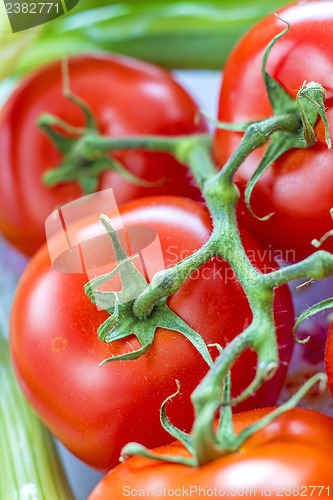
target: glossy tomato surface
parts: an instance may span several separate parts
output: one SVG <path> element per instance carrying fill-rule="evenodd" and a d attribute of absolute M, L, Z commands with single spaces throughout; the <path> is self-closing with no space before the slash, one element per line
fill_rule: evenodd
<path fill-rule="evenodd" d="M 45 186 L 41 178 L 42 173 L 61 164 L 63 157 L 42 131 L 37 128 L 37 120 L 43 113 L 50 113 L 75 126 L 85 126 L 83 112 L 63 96 L 61 65 L 57 62 L 43 68 L 21 82 L 4 107 L 0 116 L 0 146 L 1 152 L 0 187 L 0 229 L 8 240 L 26 254 L 32 255 L 45 240 L 44 220 L 58 206 L 83 195 L 77 182 L 63 183 L 51 188 Z M 190 134 L 207 130 L 203 122 L 195 124 L 195 116 L 198 108 L 192 99 L 180 85 L 174 81 L 169 73 L 153 65 L 124 57 L 103 54 L 75 57 L 69 61 L 70 86 L 72 91 L 89 105 L 97 122 L 100 133 L 108 136 L 153 135 L 171 135 Z M 115 154 L 125 167 L 137 176 L 148 181 L 168 180 L 164 184 L 154 187 L 144 187 L 133 184 L 114 171 L 107 171 L 101 175 L 99 189 L 113 188 L 118 204 L 140 197 L 161 194 L 183 195 L 193 197 L 198 196 L 198 192 L 185 168 L 169 155 L 136 151 L 124 151 Z"/>
<path fill-rule="evenodd" d="M 43 247 L 32 259 L 20 282 L 14 302 L 11 319 L 11 350 L 15 370 L 24 393 L 41 418 L 52 431 L 74 454 L 93 467 L 103 470 L 109 469 L 117 463 L 121 449 L 128 441 L 139 441 L 150 447 L 170 442 L 170 436 L 162 429 L 159 419 L 159 410 L 163 401 L 174 392 L 175 378 L 181 382 L 181 393 L 169 406 L 169 414 L 172 421 L 182 429 L 190 429 L 193 417 L 189 396 L 209 368 L 189 341 L 174 331 L 158 329 L 154 342 L 148 353 L 136 360 L 118 361 L 99 366 L 105 358 L 140 348 L 139 343 L 134 336 L 106 345 L 97 338 L 97 328 L 109 315 L 98 308 L 85 296 L 83 288 L 88 279 L 85 273 L 64 273 L 52 267 L 47 248 Z M 203 266 L 168 300 L 169 307 L 201 335 L 207 344 L 218 343 L 224 345 L 240 333 L 251 322 L 251 312 L 245 295 L 228 265 L 222 260 L 213 259 Z M 205 207 L 197 202 L 182 197 L 149 197 L 121 206 L 120 217 L 110 214 L 114 228 L 129 227 L 151 228 L 157 231 L 166 267 L 173 265 L 199 248 L 210 237 L 211 219 Z M 275 318 L 280 349 L 281 365 L 275 377 L 241 406 L 247 408 L 274 404 L 282 385 L 292 348 L 293 309 L 288 289 L 282 286 L 275 293 Z M 102 259 L 110 252 L 110 242 L 103 228 L 97 218 L 90 218 L 74 224 L 69 234 L 72 242 L 91 240 L 91 258 Z M 237 362 L 233 371 L 233 394 L 238 395 L 250 382 L 255 375 L 256 355 L 248 350 Z M 246 233 L 242 232 L 243 241 L 255 265 L 267 272 L 276 264 L 267 257 L 267 252 Z"/>
<path fill-rule="evenodd" d="M 267 221 L 260 221 L 251 216 L 243 200 L 239 207 L 239 217 L 243 223 L 259 240 L 277 250 L 285 260 L 300 260 L 315 250 L 311 243 L 314 238 L 320 239 L 332 226 L 332 219 L 329 212 L 333 205 L 332 155 L 325 143 L 323 123 L 318 119 L 315 128 L 318 141 L 313 147 L 306 149 L 293 149 L 281 156 L 265 173 L 254 188 L 251 199 L 251 207 L 256 215 L 262 217 L 274 212 L 273 216 Z M 280 17 L 290 23 L 289 32 L 278 41 L 272 49 L 268 59 L 267 71 L 294 98 L 304 82 L 318 81 L 327 91 L 325 105 L 329 123 L 333 122 L 333 1 L 319 1 L 311 0 L 290 5 L 279 10 Z M 261 67 L 264 50 L 271 39 L 285 28 L 285 24 L 272 14 L 256 25 L 243 37 L 231 54 L 225 67 L 219 107 L 219 121 L 230 122 L 245 122 L 267 118 L 273 114 L 261 75 Z M 241 133 L 217 130 L 214 147 L 216 160 L 222 166 L 236 149 L 242 137 Z M 245 161 L 237 172 L 235 179 L 242 192 L 265 152 L 265 146 L 252 153 Z M 323 249 L 333 250 L 333 243 L 331 238 L 323 245 Z"/>
<path fill-rule="evenodd" d="M 296 408 L 290 411 L 277 419 L 248 439 L 238 452 L 221 458 L 198 468 L 159 462 L 139 457 L 131 458 L 108 473 L 97 486 L 87 500 L 121 499 L 126 496 L 144 496 L 149 490 L 168 498 L 172 496 L 184 497 L 189 496 L 196 500 L 204 496 L 221 497 L 269 497 L 274 499 L 290 497 L 310 497 L 318 500 L 322 498 L 332 498 L 333 481 L 332 472 L 333 419 L 314 411 Z M 262 409 L 234 415 L 234 421 L 236 433 L 252 424 L 272 410 Z M 189 456 L 181 443 L 177 442 L 154 450 L 159 454 L 175 456 Z"/>

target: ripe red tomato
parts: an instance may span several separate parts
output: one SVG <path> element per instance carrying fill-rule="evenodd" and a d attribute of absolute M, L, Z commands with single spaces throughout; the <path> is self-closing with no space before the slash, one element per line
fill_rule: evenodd
<path fill-rule="evenodd" d="M 17 376 L 25 395 L 43 421 L 60 440 L 78 457 L 95 468 L 107 471 L 118 462 L 121 448 L 129 441 L 141 441 L 151 448 L 170 441 L 170 436 L 160 427 L 159 410 L 162 403 L 174 390 L 175 378 L 181 382 L 181 395 L 175 399 L 168 410 L 171 420 L 181 428 L 189 430 L 193 417 L 189 396 L 207 371 L 207 365 L 189 341 L 173 331 L 159 329 L 148 353 L 134 361 L 118 361 L 98 366 L 105 358 L 139 348 L 138 340 L 133 337 L 106 345 L 97 338 L 96 329 L 109 316 L 105 311 L 97 310 L 84 293 L 83 286 L 89 280 L 85 274 L 69 274 L 58 272 L 51 266 L 47 248 L 43 247 L 33 258 L 22 278 L 15 297 L 11 320 L 11 352 Z M 224 345 L 242 331 L 251 321 L 251 312 L 242 288 L 225 262 L 214 259 L 204 265 L 168 301 L 170 308 L 202 335 L 207 344 L 219 342 Z M 134 201 L 120 208 L 123 226 L 149 226 L 157 231 L 163 252 L 165 266 L 170 266 L 194 252 L 206 241 L 212 228 L 210 217 L 205 207 L 190 199 L 178 197 L 153 197 Z M 275 377 L 239 408 L 248 408 L 274 404 L 282 385 L 292 348 L 293 309 L 287 286 L 276 290 L 275 301 L 275 315 L 282 363 Z M 88 240 L 93 237 L 91 246 L 96 257 L 103 258 L 109 251 L 105 238 L 98 238 L 106 233 L 95 217 L 73 225 L 71 232 L 72 241 Z M 238 395 L 255 376 L 256 355 L 248 350 L 236 363 L 233 373 L 233 394 Z M 243 240 L 251 258 L 259 268 L 269 271 L 274 263 L 252 237 L 243 232 Z M 119 229 L 119 219 L 114 219 L 112 224 Z"/>
<path fill-rule="evenodd" d="M 190 496 L 195 500 L 207 496 L 221 497 L 225 496 L 241 497 L 256 496 L 273 498 L 303 496 L 319 499 L 332 497 L 333 482 L 332 471 L 333 419 L 327 416 L 311 410 L 296 408 L 281 416 L 246 441 L 239 452 L 218 459 L 199 468 L 160 462 L 139 457 L 133 457 L 109 472 L 101 481 L 90 495 L 88 500 L 122 499 L 127 496 L 143 496 L 148 495 L 147 490 L 153 491 L 160 495 L 168 498 L 172 496 Z M 235 430 L 239 432 L 265 415 L 273 409 L 260 409 L 234 415 Z M 154 450 L 159 454 L 177 456 L 188 456 L 187 450 L 178 442 Z"/>
<path fill-rule="evenodd" d="M 44 224 L 47 217 L 56 207 L 83 195 L 77 182 L 63 183 L 51 188 L 44 186 L 41 177 L 44 172 L 59 165 L 63 157 L 42 131 L 37 128 L 37 120 L 43 113 L 50 113 L 75 126 L 85 126 L 83 112 L 63 96 L 61 66 L 58 62 L 44 67 L 22 82 L 9 99 L 1 113 L 0 120 L 0 148 L 2 152 L 0 175 L 0 229 L 8 240 L 23 252 L 31 256 L 45 240 Z M 79 56 L 70 60 L 69 67 L 71 90 L 89 104 L 97 121 L 100 133 L 109 136 L 120 136 L 154 134 L 167 135 L 189 134 L 207 130 L 204 121 L 194 124 L 197 107 L 193 100 L 179 84 L 174 81 L 169 73 L 150 64 L 124 57 L 102 54 L 93 56 Z M 139 177 L 149 181 L 170 180 L 162 185 L 154 187 L 143 187 L 131 183 L 114 171 L 103 172 L 98 189 L 113 188 L 118 204 L 140 197 L 164 194 L 182 195 L 192 197 L 198 196 L 198 192 L 185 168 L 167 154 L 153 153 L 138 151 L 122 151 L 115 155 L 127 169 Z"/>
<path fill-rule="evenodd" d="M 259 221 L 249 213 L 243 198 L 239 206 L 239 219 L 259 240 L 277 250 L 286 260 L 301 259 L 315 251 L 310 242 L 315 238 L 320 239 L 327 231 L 332 229 L 332 219 L 329 212 L 333 205 L 332 155 L 325 143 L 323 123 L 319 119 L 315 127 L 318 142 L 310 149 L 294 149 L 282 155 L 265 173 L 254 188 L 251 200 L 251 206 L 255 214 L 261 217 L 275 212 L 269 220 Z M 304 81 L 314 81 L 319 83 L 327 90 L 326 108 L 329 122 L 332 123 L 333 113 L 332 101 L 333 93 L 332 79 L 333 27 L 333 1 L 321 1 L 312 0 L 291 5 L 278 10 L 280 17 L 290 23 L 289 32 L 274 45 L 268 59 L 267 71 L 275 79 L 295 98 Z M 262 78 L 261 67 L 264 49 L 272 38 L 283 30 L 286 26 L 272 13 L 253 27 L 237 45 L 226 63 L 220 97 L 219 120 L 225 122 L 245 122 L 262 119 L 273 115 Z M 215 134 L 215 157 L 222 167 L 241 141 L 242 134 L 219 130 Z M 237 172 L 235 179 L 242 193 L 253 172 L 259 164 L 265 150 L 265 146 L 250 154 Z M 333 240 L 329 238 L 322 248 L 333 251 Z"/>

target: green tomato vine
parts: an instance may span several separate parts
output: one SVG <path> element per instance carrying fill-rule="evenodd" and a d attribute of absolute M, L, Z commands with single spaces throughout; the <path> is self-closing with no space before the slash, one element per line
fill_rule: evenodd
<path fill-rule="evenodd" d="M 170 460 L 196 466 L 238 449 L 251 434 L 296 404 L 305 393 L 315 382 L 324 380 L 322 373 L 315 376 L 287 403 L 239 435 L 233 433 L 231 407 L 245 399 L 274 375 L 279 365 L 278 350 L 273 312 L 274 288 L 297 278 L 321 279 L 333 274 L 333 254 L 319 250 L 301 262 L 264 274 L 255 268 L 245 252 L 238 229 L 236 214 L 239 192 L 232 179 L 240 165 L 251 152 L 267 143 L 265 154 L 249 182 L 244 196 L 251 214 L 250 197 L 256 182 L 276 159 L 290 149 L 311 147 L 316 141 L 314 126 L 319 117 L 324 122 L 327 146 L 331 147 L 324 104 L 325 90 L 316 82 L 303 83 L 295 100 L 266 72 L 266 64 L 271 48 L 288 30 L 289 26 L 272 40 L 264 53 L 262 73 L 274 115 L 262 121 L 239 125 L 217 124 L 222 128 L 244 131 L 244 136 L 238 148 L 220 171 L 216 168 L 211 153 L 211 136 L 204 134 L 175 137 L 149 137 L 112 138 L 99 136 L 89 108 L 71 95 L 67 84 L 67 95 L 86 112 L 87 129 L 75 129 L 51 116 L 40 117 L 39 124 L 64 154 L 64 162 L 60 167 L 46 174 L 45 181 L 49 184 L 76 179 L 89 193 L 96 188 L 98 176 L 104 168 L 115 168 L 128 178 L 130 174 L 108 157 L 110 152 L 121 149 L 144 149 L 170 153 L 187 166 L 202 192 L 213 222 L 213 230 L 209 239 L 200 250 L 171 268 L 157 273 L 149 284 L 135 267 L 132 259 L 123 250 L 109 220 L 102 214 L 101 219 L 112 241 L 118 264 L 116 269 L 87 283 L 85 291 L 90 300 L 107 311 L 110 316 L 98 330 L 99 338 L 108 343 L 135 333 L 142 347 L 134 352 L 107 359 L 103 363 L 123 359 L 134 359 L 146 353 L 153 341 L 157 327 L 179 331 L 193 343 L 211 368 L 192 395 L 195 417 L 192 436 L 172 427 L 165 414 L 165 405 L 174 395 L 164 402 L 161 411 L 161 423 L 170 434 L 184 443 L 193 458 L 174 457 Z M 221 351 L 213 365 L 207 347 L 200 336 L 167 307 L 166 299 L 175 293 L 190 275 L 216 255 L 227 261 L 242 286 L 251 307 L 253 318 L 251 324 Z M 243 393 L 235 399 L 230 400 L 230 370 L 238 357 L 248 348 L 256 352 L 258 360 L 255 379 Z M 121 292 L 102 292 L 98 289 L 120 272 L 123 288 Z M 153 458 L 158 458 L 139 444 L 130 444 L 124 448 L 124 455 L 139 454 Z M 329 299 L 305 312 L 297 321 L 294 332 L 301 321 L 319 310 L 333 306 L 333 299 Z M 223 407 L 217 432 L 213 426 L 213 421 L 219 407 Z M 75 132 L 80 137 L 75 140 L 64 136 L 63 132 Z M 133 178 L 133 182 L 144 182 Z"/>

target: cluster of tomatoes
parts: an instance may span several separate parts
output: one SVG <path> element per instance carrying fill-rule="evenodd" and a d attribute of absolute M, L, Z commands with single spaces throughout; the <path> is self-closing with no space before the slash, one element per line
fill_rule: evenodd
<path fill-rule="evenodd" d="M 160 425 L 159 410 L 162 403 L 174 390 L 175 378 L 180 381 L 181 393 L 168 407 L 168 416 L 175 425 L 188 431 L 194 421 L 190 395 L 209 368 L 189 342 L 176 332 L 160 329 L 150 350 L 136 361 L 120 361 L 99 366 L 104 359 L 136 347 L 136 339 L 120 340 L 108 345 L 98 339 L 96 331 L 108 315 L 91 303 L 84 293 L 86 273 L 62 273 L 52 267 L 44 236 L 45 220 L 55 208 L 84 195 L 75 181 L 47 187 L 41 178 L 44 172 L 60 164 L 63 158 L 55 145 L 36 125 L 38 118 L 45 113 L 52 114 L 76 127 L 85 126 L 83 112 L 63 95 L 61 67 L 56 63 L 43 68 L 23 82 L 9 99 L 0 116 L 1 169 L 0 174 L 0 228 L 6 238 L 24 253 L 33 256 L 19 284 L 14 303 L 11 322 L 11 352 L 16 375 L 27 398 L 47 427 L 80 459 L 99 470 L 105 471 L 117 465 L 122 446 L 131 441 L 141 442 L 148 447 L 164 446 L 172 440 Z M 204 488 L 215 486 L 225 489 L 289 487 L 301 497 L 301 486 L 325 486 L 322 496 L 333 494 L 331 449 L 333 438 L 333 422 L 329 417 L 307 410 L 295 409 L 253 436 L 240 451 L 203 467 L 200 472 L 178 465 L 158 464 L 143 458 L 134 458 L 112 470 L 91 495 L 91 500 L 124 497 L 123 485 L 137 489 L 162 485 L 168 488 L 181 488 L 199 484 Z M 277 159 L 256 185 L 251 200 L 253 211 L 260 216 L 275 213 L 269 220 L 260 221 L 250 215 L 242 196 L 238 209 L 239 226 L 244 247 L 258 258 L 252 263 L 261 271 L 277 266 L 265 251 L 268 246 L 282 252 L 292 251 L 296 261 L 313 253 L 312 239 L 319 239 L 332 228 L 330 210 L 333 206 L 332 153 L 327 150 L 322 123 L 315 126 L 317 142 L 312 148 L 289 151 Z M 193 100 L 167 72 L 143 62 L 102 54 L 73 58 L 69 63 L 71 90 L 91 107 L 101 134 L 108 136 L 155 135 L 173 136 L 206 132 L 205 122 L 195 120 L 198 109 Z M 147 226 L 155 229 L 159 237 L 166 268 L 176 263 L 168 260 L 170 247 L 177 261 L 199 249 L 207 241 L 212 229 L 210 215 L 187 169 L 167 153 L 140 151 L 116 151 L 115 156 L 132 174 L 149 181 L 169 180 L 151 187 L 133 184 L 115 170 L 101 173 L 98 190 L 113 188 L 124 226 Z M 332 100 L 333 2 L 312 0 L 283 8 L 279 15 L 291 23 L 290 30 L 272 49 L 266 69 L 293 97 L 304 81 L 317 81 L 327 90 L 327 119 L 332 120 Z M 227 274 L 213 272 L 217 265 L 225 269 L 228 265 L 213 259 L 200 268 L 198 279 L 186 281 L 168 300 L 169 307 L 204 337 L 205 343 L 227 345 L 251 320 L 251 311 L 246 297 L 237 279 L 221 279 Z M 248 122 L 269 117 L 272 112 L 261 75 L 261 61 L 264 49 L 272 38 L 281 31 L 281 21 L 272 14 L 255 26 L 237 45 L 226 64 L 220 99 L 219 119 L 224 122 Z M 265 411 L 255 409 L 274 405 L 281 389 L 292 348 L 293 307 L 288 290 L 284 285 L 275 291 L 275 319 L 280 351 L 281 364 L 276 376 L 236 410 L 235 427 L 238 431 L 261 417 Z M 236 363 L 232 375 L 234 395 L 239 394 L 251 381 L 255 372 L 256 356 L 247 351 Z M 217 166 L 223 166 L 241 140 L 242 133 L 218 130 L 214 138 L 214 154 Z M 249 179 L 264 153 L 265 146 L 250 154 L 234 178 L 242 195 Z M 94 238 L 97 222 L 88 218 L 75 224 L 72 238 Z M 333 330 L 327 347 L 327 372 L 333 393 Z M 158 450 L 166 454 L 179 454 L 180 445 L 174 444 Z M 322 248 L 332 250 L 332 239 L 328 239 Z"/>

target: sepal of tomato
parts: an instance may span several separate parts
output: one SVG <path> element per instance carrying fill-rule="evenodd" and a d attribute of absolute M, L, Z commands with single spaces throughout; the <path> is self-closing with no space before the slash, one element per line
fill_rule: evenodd
<path fill-rule="evenodd" d="M 51 114 L 76 127 L 86 126 L 84 113 L 64 96 L 61 67 L 60 61 L 42 68 L 22 81 L 6 103 L 0 115 L 0 148 L 2 152 L 0 175 L 0 230 L 11 243 L 27 255 L 32 255 L 45 240 L 45 220 L 58 206 L 80 197 L 83 193 L 78 182 L 64 182 L 51 188 L 43 183 L 42 177 L 45 172 L 60 165 L 63 160 L 62 156 L 43 131 L 38 129 L 37 122 L 42 114 Z M 101 134 L 114 137 L 136 135 L 180 135 L 206 131 L 206 126 L 202 118 L 198 123 L 195 119 L 198 107 L 189 95 L 172 77 L 169 72 L 147 63 L 122 56 L 99 54 L 74 57 L 68 61 L 71 91 L 90 107 Z M 133 175 L 156 184 L 153 188 L 132 183 L 114 170 L 105 171 L 101 174 L 98 189 L 113 188 L 117 203 L 123 203 L 143 196 L 172 194 L 193 197 L 201 196 L 184 167 L 168 154 L 142 151 L 121 151 L 114 155 Z M 161 179 L 169 180 L 161 184 Z"/>
<path fill-rule="evenodd" d="M 56 436 L 76 455 L 91 466 L 101 470 L 108 470 L 117 463 L 123 446 L 130 441 L 140 442 L 150 448 L 170 441 L 170 437 L 161 427 L 159 417 L 161 403 L 174 391 L 174 380 L 179 379 L 182 393 L 169 405 L 168 414 L 173 424 L 188 432 L 194 419 L 190 396 L 208 369 L 206 362 L 189 341 L 176 332 L 158 328 L 152 345 L 147 353 L 136 360 L 111 362 L 103 366 L 98 366 L 103 360 L 141 347 L 135 337 L 119 340 L 107 345 L 98 339 L 97 329 L 108 316 L 107 312 L 98 309 L 83 292 L 88 279 L 86 274 L 62 273 L 52 268 L 47 248 L 43 247 L 30 262 L 17 290 L 11 317 L 11 351 L 15 370 L 24 393 L 40 417 Z M 250 323 L 252 315 L 246 296 L 228 264 L 220 259 L 213 258 L 186 281 L 177 292 L 168 299 L 168 306 L 202 336 L 206 344 L 218 343 L 223 346 L 241 332 Z M 169 267 L 197 250 L 207 241 L 212 229 L 211 219 L 206 208 L 194 200 L 178 197 L 152 197 L 134 201 L 120 207 L 121 223 L 126 227 L 141 226 L 156 229 L 160 241 L 165 267 Z M 284 286 L 275 290 L 275 315 L 281 364 L 275 377 L 261 387 L 256 394 L 238 408 L 247 408 L 274 404 L 282 385 L 292 348 L 293 308 L 288 288 Z M 108 239 L 97 237 L 105 231 L 97 216 L 77 222 L 71 229 L 71 238 L 75 241 L 91 241 L 92 255 L 100 258 L 111 249 L 104 244 Z M 237 361 L 232 372 L 233 396 L 237 396 L 254 378 L 256 366 L 256 355 L 247 350 Z M 242 240 L 254 265 L 266 273 L 276 266 L 267 253 L 246 231 L 241 230 Z M 119 230 L 119 218 L 108 212 L 114 228 Z"/>
<path fill-rule="evenodd" d="M 258 181 L 252 193 L 251 206 L 254 213 L 261 218 L 273 213 L 269 220 L 258 220 L 250 214 L 244 200 L 244 191 L 249 180 L 262 159 L 266 146 L 255 151 L 244 161 L 234 177 L 242 195 L 238 208 L 239 219 L 260 241 L 276 250 L 284 260 L 299 260 L 316 251 L 311 243 L 314 238 L 319 239 L 333 227 L 330 213 L 333 203 L 333 179 L 331 167 L 331 154 L 325 142 L 325 127 L 319 119 L 314 127 L 318 142 L 308 149 L 292 149 L 277 159 Z M 332 100 L 333 6 L 333 1 L 318 2 L 311 0 L 288 5 L 278 11 L 279 16 L 290 24 L 290 30 L 272 47 L 267 64 L 267 72 L 294 98 L 304 82 L 314 81 L 320 83 L 327 91 L 325 104 L 329 125 L 333 116 Z M 254 26 L 238 43 L 226 63 L 221 91 L 218 119 L 223 122 L 246 122 L 265 119 L 273 114 L 262 77 L 261 68 L 263 54 L 269 42 L 286 27 L 275 15 L 271 14 Z M 214 151 L 217 162 L 222 166 L 239 145 L 242 134 L 224 130 L 217 130 L 215 137 Z M 329 239 L 321 246 L 325 250 L 333 251 L 333 240 Z"/>
<path fill-rule="evenodd" d="M 217 492 L 214 496 L 268 496 L 275 499 L 287 496 L 306 496 L 318 499 L 323 498 L 331 498 L 333 486 L 332 471 L 333 419 L 317 412 L 306 409 L 295 408 L 282 415 L 249 438 L 238 452 L 227 455 L 198 468 L 177 464 L 163 463 L 140 457 L 132 457 L 112 470 L 104 477 L 91 494 L 88 500 L 122 499 L 125 493 L 139 496 L 148 490 L 171 492 L 164 495 L 171 496 L 176 491 L 178 496 L 186 496 L 191 490 L 191 498 L 197 500 L 206 494 L 213 496 L 213 491 Z M 237 433 L 256 422 L 274 409 L 265 408 L 236 414 L 233 418 L 235 429 Z M 188 456 L 188 452 L 181 443 L 177 442 L 154 450 L 159 454 L 171 456 Z"/>

